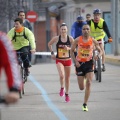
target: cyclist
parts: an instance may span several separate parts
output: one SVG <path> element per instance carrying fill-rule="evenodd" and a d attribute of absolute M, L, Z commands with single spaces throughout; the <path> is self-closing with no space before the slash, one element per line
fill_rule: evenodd
<path fill-rule="evenodd" d="M 29 69 L 28 69 L 30 65 L 29 58 L 27 57 L 29 53 L 29 43 L 30 41 L 31 49 L 31 53 L 34 53 L 36 48 L 35 42 L 35 38 L 34 35 L 28 28 L 24 27 L 23 28 L 23 23 L 22 19 L 18 18 L 17 17 L 14 21 L 14 23 L 15 27 L 11 29 L 8 33 L 8 35 L 12 42 L 15 50 L 18 52 L 24 52 L 22 53 L 21 54 L 21 58 L 22 58 L 25 69 L 27 75 L 29 75 Z"/>
<path fill-rule="evenodd" d="M 86 16 L 86 22 L 90 21 L 91 19 L 91 14 L 87 13 Z"/>
<path fill-rule="evenodd" d="M 23 26 L 28 28 L 28 29 L 32 31 L 32 27 L 29 21 L 30 20 L 25 19 L 25 12 L 23 11 L 19 11 L 18 13 L 18 17 L 22 19 L 23 21 Z"/>
<path fill-rule="evenodd" d="M 71 101 L 70 100 L 69 93 L 70 77 L 71 67 L 72 63 L 70 54 L 71 44 L 73 43 L 74 39 L 70 36 L 67 35 L 67 26 L 64 22 L 62 25 L 61 23 L 60 30 L 60 35 L 58 36 L 53 37 L 49 42 L 48 45 L 50 52 L 51 50 L 51 55 L 52 59 L 56 60 L 56 64 L 59 74 L 60 80 L 60 84 L 61 86 L 59 95 L 62 97 L 65 94 L 65 100 L 67 102 Z M 55 42 L 56 46 L 57 54 L 55 57 L 52 46 Z M 64 85 L 65 87 L 65 93 L 64 92 Z M 65 81 L 65 85 L 64 84 Z"/>
<path fill-rule="evenodd" d="M 85 22 L 83 16 L 79 15 L 78 15 L 76 20 L 73 24 L 71 28 L 71 35 L 74 39 L 80 36 L 81 34 L 82 36 L 82 27 L 85 23 L 86 25 L 86 20 Z M 74 52 L 75 56 L 77 55 L 76 51 Z"/>
<path fill-rule="evenodd" d="M 18 13 L 18 17 L 22 19 L 23 21 L 23 26 L 28 28 L 28 29 L 32 31 L 32 27 L 29 21 L 30 20 L 25 19 L 25 12 L 23 11 L 19 11 Z M 29 59 L 31 62 L 31 51 L 29 54 Z M 30 48 L 28 49 L 31 49 L 31 46 L 29 45 Z M 31 64 L 30 65 L 31 67 Z"/>
<path fill-rule="evenodd" d="M 102 54 L 102 52 L 97 41 L 90 36 L 90 28 L 88 24 L 84 25 L 83 24 L 82 31 L 82 36 L 77 37 L 73 43 L 71 49 L 71 58 L 72 56 L 74 63 L 75 61 L 76 73 L 78 81 L 78 83 L 80 90 L 84 90 L 85 86 L 86 87 L 85 91 L 84 102 L 82 108 L 83 111 L 88 111 L 87 103 L 90 95 L 91 84 L 93 77 L 94 73 L 93 75 L 93 53 L 94 45 L 99 52 L 99 58 Z M 74 50 L 75 50 L 78 45 L 77 54 L 76 58 L 74 54 Z M 84 85 L 85 83 L 84 84 L 84 79 L 86 79 L 86 86 Z"/>
<path fill-rule="evenodd" d="M 101 10 L 100 9 L 96 9 L 93 11 L 93 15 L 94 19 L 92 19 L 89 21 L 88 22 L 89 26 L 90 24 L 91 34 L 90 35 L 96 39 L 99 43 L 100 47 L 101 48 L 103 53 L 102 58 L 102 71 L 103 71 L 107 70 L 105 68 L 104 62 L 105 64 L 105 53 L 104 49 L 103 38 L 105 37 L 105 33 L 106 33 L 109 39 L 108 42 L 112 42 L 112 38 L 107 25 L 104 19 L 101 18 Z"/>
<path fill-rule="evenodd" d="M 18 101 L 19 97 L 18 91 L 21 89 L 22 83 L 19 72 L 18 73 L 17 65 L 16 67 L 17 62 L 16 55 L 13 49 L 13 47 L 10 40 L 8 38 L 6 34 L 2 32 L 0 32 L 0 74 L 3 68 L 4 69 L 7 77 L 7 81 L 6 81 L 8 88 L 9 92 L 4 97 L 6 103 L 11 104 L 9 103 L 14 103 Z M 0 98 L 0 102 L 2 102 L 1 99 L 1 95 Z"/>

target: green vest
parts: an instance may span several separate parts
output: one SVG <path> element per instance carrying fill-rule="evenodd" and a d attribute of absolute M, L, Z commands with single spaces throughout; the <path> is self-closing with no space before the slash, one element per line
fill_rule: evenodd
<path fill-rule="evenodd" d="M 91 26 L 90 27 L 91 31 L 90 35 L 95 38 L 95 40 L 103 39 L 105 36 L 106 35 L 103 29 L 103 23 L 104 21 L 101 17 L 100 20 L 98 24 L 98 27 L 95 29 L 94 23 L 91 19 Z"/>

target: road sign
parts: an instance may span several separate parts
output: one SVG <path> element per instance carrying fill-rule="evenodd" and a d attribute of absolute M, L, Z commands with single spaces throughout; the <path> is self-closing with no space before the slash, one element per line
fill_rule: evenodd
<path fill-rule="evenodd" d="M 34 11 L 28 11 L 26 14 L 26 19 L 27 19 L 31 22 L 35 22 L 37 20 L 38 16 L 36 12 Z"/>

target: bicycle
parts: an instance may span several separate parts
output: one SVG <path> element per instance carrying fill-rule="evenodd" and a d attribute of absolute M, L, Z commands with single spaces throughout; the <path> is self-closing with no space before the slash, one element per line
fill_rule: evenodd
<path fill-rule="evenodd" d="M 27 74 L 24 67 L 23 62 L 21 58 L 21 54 L 24 53 L 28 54 L 29 53 L 27 52 L 17 52 L 18 66 L 18 68 L 20 71 L 21 76 L 22 80 L 23 83 L 22 88 L 19 92 L 20 98 L 22 98 L 22 95 L 25 94 L 25 90 L 24 85 L 26 81 L 27 83 Z M 27 58 L 28 60 L 28 55 L 27 56 L 26 60 Z"/>
<path fill-rule="evenodd" d="M 94 63 L 94 72 L 96 81 L 101 82 L 102 80 L 102 55 L 101 57 L 97 57 L 99 58 L 95 60 L 96 59 L 93 59 Z M 98 50 L 95 49 L 93 55 L 94 56 L 98 56 L 99 53 Z M 104 41 L 104 45 L 105 44 L 109 43 L 109 41 Z"/>
<path fill-rule="evenodd" d="M 95 79 L 100 82 L 101 82 L 102 78 L 102 74 L 101 61 L 101 59 L 103 58 L 99 57 L 98 58 L 93 60 L 94 62 L 94 69 Z M 98 50 L 94 50 L 94 56 L 98 56 L 99 53 Z"/>

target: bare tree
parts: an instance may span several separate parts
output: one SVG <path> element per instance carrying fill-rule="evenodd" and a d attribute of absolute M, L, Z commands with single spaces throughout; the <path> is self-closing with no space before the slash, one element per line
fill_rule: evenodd
<path fill-rule="evenodd" d="M 7 25 L 5 24 L 10 23 L 8 25 L 8 29 L 10 29 L 12 27 L 11 22 L 12 21 L 17 17 L 17 13 L 20 8 L 20 6 L 18 4 L 18 0 L 17 1 L 16 3 L 16 0 L 0 0 L 0 29 L 5 32 L 7 32 Z"/>

